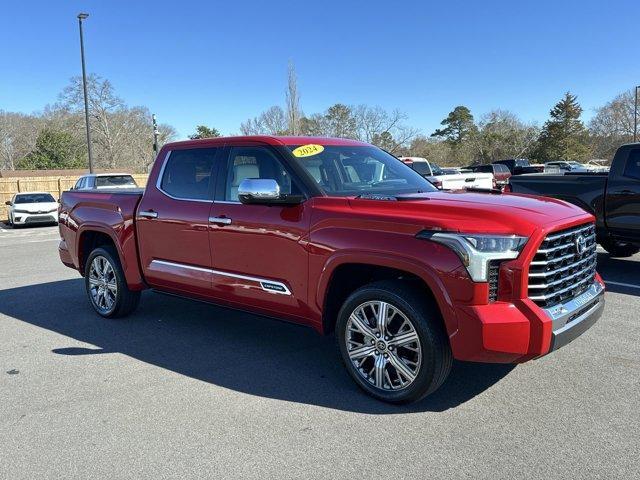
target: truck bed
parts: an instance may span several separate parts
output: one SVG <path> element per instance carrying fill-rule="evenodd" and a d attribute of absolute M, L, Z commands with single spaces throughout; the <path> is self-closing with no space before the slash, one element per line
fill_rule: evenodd
<path fill-rule="evenodd" d="M 78 270 L 82 274 L 87 253 L 100 240 L 100 236 L 108 236 L 116 246 L 123 262 L 123 268 L 128 281 L 133 285 L 142 285 L 137 258 L 135 231 L 135 218 L 137 207 L 143 195 L 144 189 L 111 189 L 107 190 L 79 191 L 64 191 L 60 198 L 59 225 L 61 240 L 59 248 L 65 264 Z M 84 233 L 90 231 L 89 235 Z"/>

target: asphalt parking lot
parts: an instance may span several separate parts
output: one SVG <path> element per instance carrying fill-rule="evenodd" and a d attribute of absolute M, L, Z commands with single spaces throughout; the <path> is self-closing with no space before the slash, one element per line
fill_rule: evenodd
<path fill-rule="evenodd" d="M 519 366 L 457 363 L 447 383 L 432 397 L 409 407 L 387 406 L 361 393 L 340 365 L 331 338 L 323 338 L 308 329 L 146 291 L 136 314 L 127 320 L 106 321 L 94 315 L 87 301 L 79 275 L 58 262 L 56 227 L 46 227 L 14 230 L 0 226 L 0 479 L 65 478 L 475 478 L 635 478 L 640 470 L 640 254 L 631 259 L 612 259 L 605 253 L 599 253 L 599 270 L 609 285 L 604 317 L 582 337 L 548 357 Z"/>

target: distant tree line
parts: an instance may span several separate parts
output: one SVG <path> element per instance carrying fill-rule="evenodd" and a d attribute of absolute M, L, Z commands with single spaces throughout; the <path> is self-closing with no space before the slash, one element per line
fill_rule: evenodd
<path fill-rule="evenodd" d="M 242 123 L 240 127 L 241 134 L 304 135 L 329 136 L 353 138 L 372 143 L 394 154 L 422 156 L 444 165 L 465 165 L 483 163 L 509 158 L 528 158 L 534 161 L 603 159 L 610 160 L 620 144 L 633 141 L 633 115 L 635 98 L 632 90 L 624 92 L 597 110 L 587 127 L 581 119 L 583 111 L 575 95 L 567 92 L 550 111 L 549 119 L 540 127 L 537 123 L 525 123 L 513 112 L 497 109 L 484 114 L 476 121 L 468 107 L 456 106 L 441 123 L 441 127 L 428 136 L 405 124 L 407 116 L 398 110 L 390 111 L 366 105 L 353 106 L 337 103 L 320 113 L 305 115 L 300 109 L 295 71 L 290 64 L 284 108 L 277 105 Z"/>
<path fill-rule="evenodd" d="M 300 109 L 300 96 L 294 66 L 289 64 L 284 107 L 276 105 L 240 124 L 240 134 L 299 135 L 328 136 L 352 138 L 375 144 L 396 155 L 422 156 L 445 166 L 484 163 L 507 158 L 528 158 L 534 161 L 606 159 L 610 160 L 619 145 L 633 140 L 634 91 L 623 92 L 597 110 L 587 126 L 581 121 L 582 109 L 575 95 L 567 92 L 550 111 L 549 119 L 541 126 L 524 122 L 513 112 L 498 109 L 488 112 L 476 120 L 467 106 L 456 106 L 442 121 L 440 127 L 428 136 L 407 124 L 407 115 L 397 110 L 388 111 L 378 106 L 334 104 L 322 112 L 307 115 Z M 42 113 L 29 115 L 0 110 L 0 169 L 49 169 L 80 168 L 87 165 L 83 94 L 80 77 L 74 77 L 60 94 L 57 103 L 47 106 Z M 110 81 L 91 74 L 88 79 L 90 124 L 95 168 L 121 169 L 145 173 L 153 160 L 151 115 L 147 107 L 129 107 L 116 95 Z M 194 139 L 222 136 L 215 127 L 200 124 L 189 138 Z M 168 124 L 160 124 L 158 141 L 161 145 L 176 138 L 176 130 Z"/>
<path fill-rule="evenodd" d="M 83 95 L 81 77 L 73 77 L 61 93 L 56 104 L 46 106 L 43 112 L 31 115 L 0 110 L 0 169 L 55 169 L 80 168 L 88 166 Z M 151 115 L 147 107 L 129 107 L 116 95 L 111 82 L 96 75 L 89 75 L 88 80 L 88 100 L 94 162 L 95 168 L 108 169 L 122 169 L 135 172 L 146 172 L 153 159 L 152 134 L 153 130 Z M 160 145 L 176 137 L 175 128 L 161 123 L 158 127 Z"/>

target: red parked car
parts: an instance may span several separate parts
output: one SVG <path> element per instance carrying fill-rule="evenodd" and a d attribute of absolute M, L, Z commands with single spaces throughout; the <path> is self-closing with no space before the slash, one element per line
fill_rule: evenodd
<path fill-rule="evenodd" d="M 144 192 L 131 190 L 63 192 L 60 209 L 61 261 L 84 275 L 87 294 L 94 311 L 106 318 L 121 317 L 133 312 L 145 287 L 308 325 L 324 335 L 335 332 L 343 362 L 357 384 L 377 399 L 398 403 L 414 401 L 438 389 L 449 373 L 453 358 L 483 362 L 522 362 L 547 354 L 579 336 L 597 320 L 604 307 L 604 285 L 595 270 L 594 218 L 577 207 L 555 199 L 488 193 L 442 192 L 394 157 L 373 146 L 345 139 L 257 136 L 198 140 L 166 144 L 157 157 Z"/>
<path fill-rule="evenodd" d="M 488 164 L 484 165 L 476 165 L 467 167 L 463 170 L 469 170 L 473 172 L 484 173 L 492 173 L 494 178 L 493 180 L 494 188 L 504 189 L 505 186 L 507 186 L 512 175 L 510 171 L 507 166 L 500 164 Z"/>

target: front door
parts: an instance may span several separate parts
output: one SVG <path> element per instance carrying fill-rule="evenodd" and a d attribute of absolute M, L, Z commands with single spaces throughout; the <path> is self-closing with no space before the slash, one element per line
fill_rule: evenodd
<path fill-rule="evenodd" d="M 297 317 L 302 316 L 307 297 L 308 256 L 304 241 L 309 230 L 311 210 L 307 202 L 294 206 L 245 205 L 238 202 L 238 187 L 245 178 L 275 179 L 280 186 L 281 193 L 302 194 L 300 186 L 278 152 L 265 145 L 229 146 L 227 158 L 221 171 L 215 200 L 211 207 L 210 217 L 210 241 L 213 267 L 212 284 L 212 293 L 217 299 L 235 306 L 246 307 L 281 316 Z"/>
<path fill-rule="evenodd" d="M 211 287 L 211 260 L 208 231 L 209 225 L 208 219 L 213 197 L 216 158 L 223 148 L 191 148 L 173 150 L 165 158 L 158 176 L 157 185 L 148 185 L 137 211 L 137 227 L 141 264 L 145 278 L 151 286 L 188 294 L 208 295 Z"/>
<path fill-rule="evenodd" d="M 615 171 L 611 172 L 607 186 L 606 209 L 606 220 L 608 228 L 618 237 L 633 239 L 637 240 L 640 236 L 640 147 L 629 148 L 626 161 L 614 165 Z"/>

